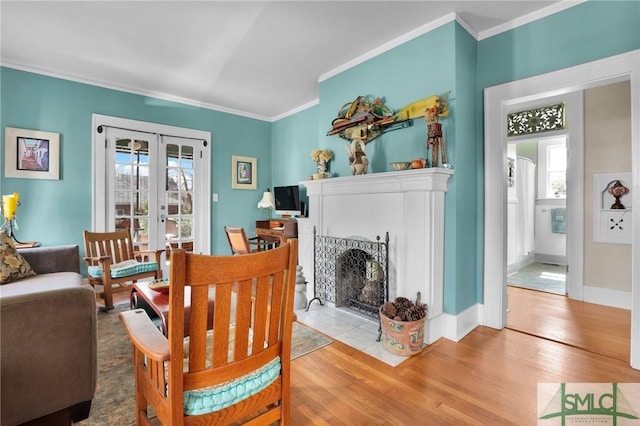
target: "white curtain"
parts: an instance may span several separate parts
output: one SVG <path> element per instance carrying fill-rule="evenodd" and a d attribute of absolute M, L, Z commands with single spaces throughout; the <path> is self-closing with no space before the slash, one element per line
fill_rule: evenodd
<path fill-rule="evenodd" d="M 534 192 L 535 164 L 527 158 L 517 157 L 516 162 L 516 194 L 518 201 L 516 211 L 516 227 L 517 231 L 516 246 L 516 251 L 518 255 L 526 256 L 534 250 L 534 218 L 535 196 Z"/>

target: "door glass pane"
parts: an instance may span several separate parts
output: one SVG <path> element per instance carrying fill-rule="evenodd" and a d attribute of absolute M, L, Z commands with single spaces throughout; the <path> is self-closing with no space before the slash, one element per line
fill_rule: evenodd
<path fill-rule="evenodd" d="M 149 186 L 149 142 L 144 140 L 135 140 L 125 138 L 116 140 L 115 159 L 115 213 L 115 229 L 126 229 L 130 230 L 136 249 L 148 249 L 149 199 L 150 195 Z"/>
<path fill-rule="evenodd" d="M 167 155 L 166 164 L 166 201 L 168 217 L 166 223 L 166 243 L 168 249 L 182 248 L 188 251 L 193 251 L 193 182 L 194 150 L 192 146 L 173 144 L 167 144 L 166 151 Z"/>

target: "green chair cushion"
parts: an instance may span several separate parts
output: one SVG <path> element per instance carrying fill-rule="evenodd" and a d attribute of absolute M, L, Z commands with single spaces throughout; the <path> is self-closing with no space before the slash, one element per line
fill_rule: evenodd
<path fill-rule="evenodd" d="M 200 389 L 184 392 L 184 413 L 188 415 L 198 415 L 221 410 L 258 393 L 273 383 L 279 377 L 281 370 L 281 362 L 279 357 L 262 367 L 246 375 L 218 385 Z"/>
<path fill-rule="evenodd" d="M 119 278 L 133 275 L 146 272 L 151 272 L 157 270 L 158 267 L 157 262 L 140 262 L 133 260 L 113 264 L 111 268 L 111 278 Z M 101 266 L 88 266 L 88 272 L 91 277 L 98 278 L 103 277 L 103 272 Z"/>

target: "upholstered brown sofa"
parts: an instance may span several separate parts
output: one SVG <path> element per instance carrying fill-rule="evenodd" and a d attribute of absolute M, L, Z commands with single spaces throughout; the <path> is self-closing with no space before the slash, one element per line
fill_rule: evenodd
<path fill-rule="evenodd" d="M 97 326 L 95 295 L 91 287 L 84 285 L 79 270 L 79 247 L 65 246 L 23 249 L 19 251 L 37 275 L 0 286 L 1 371 L 0 375 L 1 391 L 0 423 L 4 426 L 18 425 L 39 418 L 42 424 L 54 424 L 45 419 L 68 416 L 74 422 L 87 418 L 96 389 L 97 371 Z"/>

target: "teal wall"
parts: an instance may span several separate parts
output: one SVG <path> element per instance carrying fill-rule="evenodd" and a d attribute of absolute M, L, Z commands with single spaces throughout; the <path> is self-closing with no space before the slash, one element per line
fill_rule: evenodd
<path fill-rule="evenodd" d="M 453 56 L 455 51 L 455 24 L 451 22 L 405 43 L 324 81 L 320 85 L 318 134 L 319 146 L 334 151 L 335 157 L 331 165 L 331 171 L 340 176 L 351 175 L 345 148 L 348 142 L 336 136 L 326 136 L 339 110 L 345 103 L 350 102 L 362 94 L 383 98 L 390 109 L 397 110 L 417 100 L 434 95 L 439 95 L 455 89 L 455 72 Z M 391 171 L 390 161 L 408 161 L 426 156 L 426 126 L 422 119 L 416 119 L 411 127 L 387 132 L 367 144 L 366 150 L 369 161 L 369 173 Z M 451 119 L 443 119 L 442 124 L 444 133 L 448 134 L 452 125 Z M 455 158 L 448 159 L 455 165 Z"/>
<path fill-rule="evenodd" d="M 359 95 L 370 95 L 384 97 L 388 106 L 394 110 L 423 97 L 451 90 L 450 115 L 443 123 L 448 159 L 455 169 L 446 198 L 445 213 L 445 284 L 444 307 L 446 313 L 457 314 L 476 303 L 481 303 L 483 296 L 483 263 L 485 254 L 483 250 L 484 157 L 483 90 L 487 87 L 575 65 L 640 48 L 640 1 L 589 1 L 556 14 L 478 42 L 456 23 L 447 24 L 322 82 L 316 124 L 309 122 L 309 117 L 290 116 L 283 127 L 295 126 L 298 133 L 310 134 L 316 130 L 317 146 L 337 153 L 330 170 L 338 175 L 350 175 L 343 140 L 325 135 L 339 108 Z M 425 156 L 425 125 L 417 118 L 413 127 L 387 133 L 366 145 L 374 172 L 388 171 L 391 161 L 402 161 Z"/>
<path fill-rule="evenodd" d="M 431 95 L 449 93 L 450 116 L 441 120 L 448 159 L 455 169 L 455 174 L 450 178 L 445 208 L 445 254 L 444 277 L 445 284 L 444 311 L 450 313 L 457 313 L 474 304 L 481 298 L 482 276 L 479 272 L 481 255 L 479 249 L 482 228 L 477 228 L 482 200 L 477 191 L 476 181 L 482 166 L 481 148 L 476 144 L 477 124 L 476 114 L 480 92 L 476 87 L 477 53 L 477 41 L 455 22 L 451 22 L 322 82 L 320 86 L 319 145 L 334 150 L 336 156 L 333 171 L 340 175 L 350 175 L 344 141 L 336 136 L 325 136 L 339 108 L 359 95 L 370 95 L 384 97 L 388 106 L 396 110 L 412 102 Z M 367 156 L 370 161 L 370 172 L 382 172 L 391 170 L 389 163 L 395 161 L 405 161 L 426 156 L 426 124 L 419 118 L 414 120 L 412 127 L 385 133 L 367 145 Z"/>
<path fill-rule="evenodd" d="M 256 207 L 263 190 L 271 181 L 271 123 L 219 112 L 40 75 L 3 67 L 0 71 L 1 86 L 0 121 L 2 128 L 6 126 L 55 132 L 61 136 L 60 181 L 6 178 L 2 172 L 0 191 L 4 194 L 19 192 L 21 204 L 18 211 L 19 230 L 16 234 L 20 240 L 39 240 L 45 245 L 68 244 L 82 245 L 82 230 L 91 228 L 91 179 L 92 137 L 91 120 L 94 113 L 209 131 L 212 135 L 212 170 L 211 191 L 219 194 L 220 201 L 212 204 L 211 230 L 212 252 L 217 253 L 230 253 L 223 228 L 227 224 L 253 228 L 255 220 L 265 215 Z M 231 155 L 256 156 L 258 167 L 258 190 L 231 190 Z M 4 171 L 4 148 L 0 152 Z"/>
<path fill-rule="evenodd" d="M 81 230 L 91 226 L 91 113 L 97 113 L 197 129 L 212 132 L 212 192 L 220 193 L 220 202 L 212 204 L 212 249 L 214 253 L 229 253 L 222 227 L 227 223 L 252 228 L 254 220 L 265 216 L 256 206 L 266 186 L 295 184 L 316 171 L 309 154 L 316 148 L 331 149 L 335 155 L 329 170 L 339 176 L 350 175 L 344 139 L 326 135 L 340 107 L 360 95 L 384 97 L 387 105 L 395 110 L 421 98 L 450 91 L 450 116 L 442 120 L 448 159 L 455 169 L 446 198 L 445 213 L 445 312 L 456 314 L 482 300 L 483 252 L 483 90 L 487 87 L 575 65 L 640 48 L 640 1 L 588 1 L 559 13 L 478 42 L 456 23 L 448 23 L 320 83 L 318 105 L 272 123 L 57 79 L 1 67 L 0 125 L 59 132 L 62 138 L 61 181 L 52 181 L 2 178 L 0 191 L 4 194 L 20 191 L 23 204 L 19 210 L 20 238 L 41 240 L 47 245 L 81 243 Z M 367 145 L 371 173 L 388 171 L 390 162 L 425 157 L 426 125 L 417 118 L 411 127 L 386 133 Z M 230 190 L 230 155 L 244 155 L 258 158 L 259 179 L 257 191 Z"/>
<path fill-rule="evenodd" d="M 598 0 L 583 3 L 556 14 L 481 41 L 478 50 L 479 57 L 478 78 L 479 87 L 483 88 L 588 62 L 640 48 L 640 1 L 614 1 Z"/>
<path fill-rule="evenodd" d="M 450 313 L 457 313 L 474 304 L 482 297 L 482 274 L 477 273 L 481 266 L 482 252 L 478 244 L 481 240 L 483 227 L 477 227 L 483 206 L 481 193 L 476 188 L 477 177 L 482 171 L 482 146 L 476 143 L 475 136 L 478 132 L 477 101 L 481 98 L 481 94 L 476 88 L 475 80 L 477 65 L 477 41 L 460 26 L 456 24 L 455 39 L 455 100 L 451 106 L 451 119 L 455 125 L 446 136 L 448 155 L 454 159 L 455 173 L 452 180 L 455 190 L 447 192 L 445 208 L 445 288 L 444 311 Z"/>
<path fill-rule="evenodd" d="M 303 180 L 307 180 L 309 176 L 316 172 L 316 165 L 311 158 L 310 153 L 318 147 L 318 137 L 315 130 L 318 122 L 318 105 L 306 109 L 297 114 L 285 118 L 273 123 L 272 132 L 272 186 L 279 186 L 294 185 Z M 300 186 L 301 199 L 308 201 L 305 186 Z"/>

